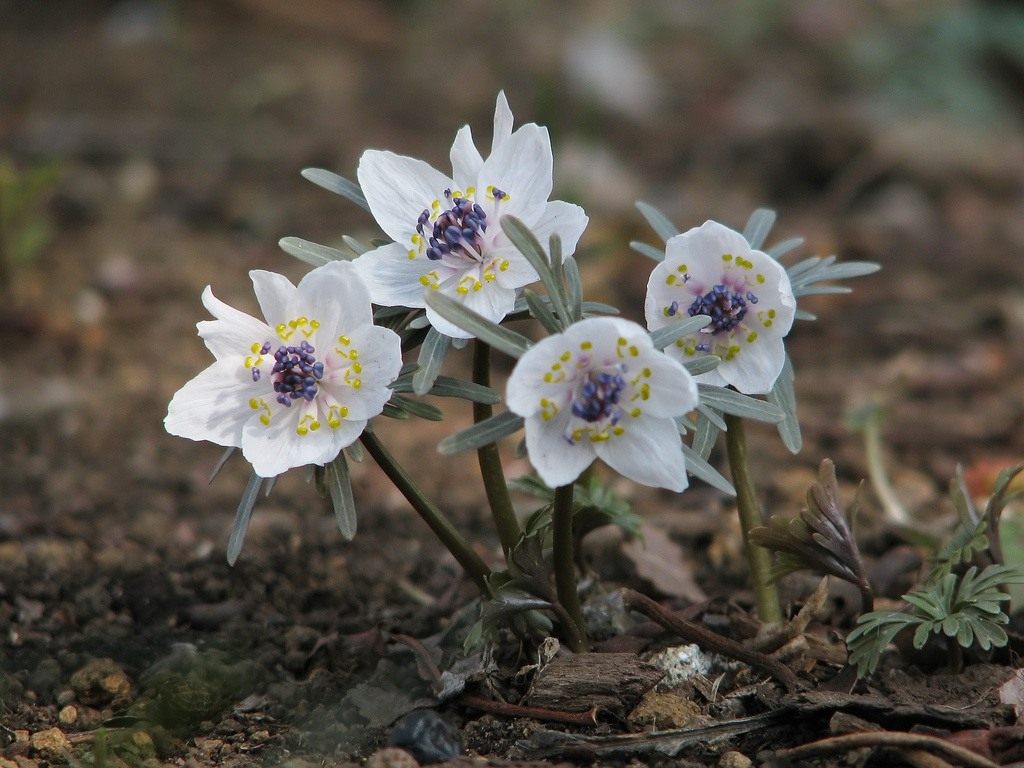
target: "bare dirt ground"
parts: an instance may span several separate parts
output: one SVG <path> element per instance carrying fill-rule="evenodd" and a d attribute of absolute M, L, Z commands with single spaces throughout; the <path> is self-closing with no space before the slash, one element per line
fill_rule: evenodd
<path fill-rule="evenodd" d="M 953 524 L 943 493 L 958 462 L 981 497 L 999 468 L 1024 458 L 1024 144 L 1021 132 L 1024 65 L 1009 37 L 1021 13 L 1002 3 L 913 3 L 875 8 L 838 2 L 786 2 L 751 13 L 740 3 L 708 4 L 518 3 L 223 0 L 218 2 L 0 3 L 0 156 L 22 171 L 54 162 L 58 177 L 40 205 L 52 235 L 28 261 L 15 263 L 0 322 L 0 767 L 60 765 L 339 765 L 371 755 L 388 735 L 388 695 L 431 695 L 396 633 L 424 639 L 448 627 L 474 594 L 454 563 L 370 462 L 354 468 L 360 533 L 344 543 L 324 503 L 295 471 L 259 503 L 239 564 L 228 568 L 223 551 L 246 473 L 240 462 L 206 483 L 221 450 L 166 436 L 161 423 L 170 395 L 209 361 L 194 329 L 207 283 L 227 302 L 255 311 L 246 271 L 266 267 L 298 279 L 306 268 L 275 247 L 285 234 L 330 243 L 346 232 L 366 240 L 379 234 L 362 210 L 301 180 L 299 169 L 321 165 L 351 177 L 364 147 L 389 148 L 445 166 L 450 137 L 467 121 L 486 143 L 495 93 L 505 87 L 518 120 L 549 125 L 556 159 L 556 196 L 583 204 L 593 221 L 577 252 L 590 298 L 610 301 L 638 320 L 650 264 L 625 246 L 632 239 L 655 240 L 631 203 L 649 199 L 686 229 L 712 217 L 738 228 L 760 204 L 781 212 L 773 239 L 806 236 L 801 253 L 878 260 L 884 271 L 857 283 L 853 294 L 812 301 L 819 322 L 798 324 L 790 338 L 806 444 L 793 459 L 769 429 L 752 429 L 755 468 L 770 513 L 794 513 L 821 457 L 835 459 L 845 493 L 867 472 L 862 441 L 843 421 L 848 410 L 876 395 L 887 402 L 884 436 L 896 489 L 923 529 L 942 534 Z M 1018 662 L 1004 654 L 954 680 L 927 676 L 927 664 L 890 668 L 856 691 L 874 702 L 804 702 L 790 711 L 751 670 L 730 673 L 726 698 L 695 694 L 684 706 L 702 725 L 778 711 L 788 720 L 683 750 L 687 761 L 714 765 L 729 748 L 753 758 L 763 749 L 800 744 L 825 735 L 836 710 L 880 723 L 961 730 L 1013 723 L 993 695 Z M 694 605 L 741 636 L 750 602 L 728 501 L 698 483 L 681 497 L 618 485 L 648 521 L 648 557 L 605 537 L 589 548 L 590 562 L 608 583 L 635 587 L 678 609 Z M 493 562 L 500 558 L 472 457 L 442 464 L 434 445 L 469 420 L 468 407 L 448 404 L 444 423 L 381 423 L 380 432 Z M 494 761 L 582 757 L 585 752 L 544 748 L 540 721 L 484 713 L 463 701 L 439 709 L 469 752 Z M 588 738 L 644 729 L 624 711 L 590 728 L 560 726 Z M 838 590 L 820 633 L 833 644 L 855 609 Z M 898 541 L 882 532 L 868 537 L 868 555 L 889 559 Z M 785 593 L 799 604 L 815 585 L 791 578 Z M 533 650 L 499 660 L 506 670 L 531 663 Z M 886 596 L 898 597 L 914 580 L 892 577 Z M 870 531 L 879 506 L 868 493 L 864 515 Z M 590 752 L 604 762 L 628 762 L 628 755 Z M 529 468 L 509 455 L 510 476 Z"/>

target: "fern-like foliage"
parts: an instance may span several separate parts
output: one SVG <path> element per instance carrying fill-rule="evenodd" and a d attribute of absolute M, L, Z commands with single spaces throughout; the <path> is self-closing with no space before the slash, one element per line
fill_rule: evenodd
<path fill-rule="evenodd" d="M 772 574 L 776 580 L 795 571 L 808 570 L 833 576 L 849 582 L 861 591 L 863 610 L 871 610 L 873 595 L 848 518 L 854 517 L 855 507 L 847 516 L 839 499 L 834 463 L 827 459 L 820 464 L 818 481 L 811 485 L 807 493 L 806 505 L 798 517 L 786 520 L 772 515 L 768 525 L 752 529 L 749 534 L 752 542 L 775 552 L 776 558 Z"/>
<path fill-rule="evenodd" d="M 914 626 L 913 644 L 915 648 L 922 648 L 930 636 L 940 634 L 955 640 L 964 649 L 977 645 L 984 650 L 1007 645 L 1008 637 L 1003 627 L 1009 620 L 1001 605 L 1010 596 L 999 589 L 1002 584 L 1024 583 L 1024 568 L 1015 566 L 991 565 L 979 572 L 975 565 L 959 576 L 955 573 L 947 573 L 940 579 L 919 590 L 908 593 L 902 597 L 909 605 L 909 610 L 901 612 L 875 611 L 860 615 L 856 627 L 846 638 L 850 663 L 856 665 L 860 677 L 874 671 L 886 646 L 903 630 Z"/>

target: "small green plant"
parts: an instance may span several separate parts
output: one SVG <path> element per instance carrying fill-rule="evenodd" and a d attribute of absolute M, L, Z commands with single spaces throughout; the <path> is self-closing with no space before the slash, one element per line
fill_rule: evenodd
<path fill-rule="evenodd" d="M 906 612 L 875 611 L 864 614 L 858 619 L 857 627 L 848 635 L 846 642 L 850 651 L 849 661 L 856 666 L 860 677 L 875 671 L 884 649 L 904 630 L 915 626 L 912 643 L 916 649 L 921 649 L 932 635 L 942 635 L 956 642 L 949 645 L 954 649 L 953 666 L 958 669 L 962 664 L 962 650 L 978 645 L 984 651 L 1007 645 L 1008 637 L 1003 627 L 1010 620 L 1000 605 L 1011 597 L 999 588 L 1006 583 L 1024 583 L 1024 568 L 992 564 L 979 573 L 974 565 L 961 575 L 949 572 L 938 581 L 902 596 L 911 608 Z"/>

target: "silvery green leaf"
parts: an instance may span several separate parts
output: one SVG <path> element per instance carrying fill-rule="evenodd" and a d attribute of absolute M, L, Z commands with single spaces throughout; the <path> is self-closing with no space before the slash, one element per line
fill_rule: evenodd
<path fill-rule="evenodd" d="M 359 255 L 369 252 L 371 248 L 355 238 L 347 235 L 342 235 L 342 239 L 347 246 L 355 253 Z"/>
<path fill-rule="evenodd" d="M 523 425 L 524 419 L 509 411 L 505 411 L 475 424 L 442 440 L 438 446 L 438 452 L 448 455 L 476 449 L 495 442 L 519 430 Z"/>
<path fill-rule="evenodd" d="M 411 418 L 410 414 L 407 411 L 390 401 L 384 404 L 381 415 L 385 417 L 401 420 L 407 420 Z"/>
<path fill-rule="evenodd" d="M 825 259 L 817 256 L 812 256 L 798 262 L 790 267 L 786 268 L 787 275 L 792 283 L 797 280 L 820 264 Z M 835 257 L 829 257 L 833 262 Z"/>
<path fill-rule="evenodd" d="M 727 426 L 720 412 L 704 402 L 698 402 L 696 409 L 703 419 L 709 421 L 720 431 L 727 431 Z"/>
<path fill-rule="evenodd" d="M 863 261 L 849 261 L 826 265 L 828 266 L 823 269 L 823 276 L 819 279 L 830 280 L 837 280 L 854 278 L 864 276 L 875 273 L 881 269 L 881 265 L 875 262 Z"/>
<path fill-rule="evenodd" d="M 555 334 L 560 333 L 562 329 L 557 319 L 551 311 L 549 307 L 549 303 L 536 293 L 529 289 L 525 289 L 523 295 L 532 317 L 538 321 L 549 333 Z"/>
<path fill-rule="evenodd" d="M 582 281 L 577 261 L 571 255 L 561 262 L 567 290 L 567 300 L 573 321 L 577 321 L 583 318 Z"/>
<path fill-rule="evenodd" d="M 743 235 L 747 240 L 752 249 L 759 250 L 764 243 L 777 218 L 776 211 L 765 208 L 759 208 L 754 211 L 749 218 L 743 230 Z"/>
<path fill-rule="evenodd" d="M 408 323 L 407 327 L 414 330 L 424 329 L 430 327 L 429 319 L 428 319 L 425 314 L 414 318 Z"/>
<path fill-rule="evenodd" d="M 315 267 L 322 266 L 333 261 L 346 260 L 354 258 L 336 249 L 296 237 L 286 237 L 279 240 L 279 247 L 287 253 L 300 260 Z"/>
<path fill-rule="evenodd" d="M 781 372 L 768 395 L 768 399 L 782 410 L 784 417 L 777 425 L 778 432 L 783 443 L 792 454 L 797 454 L 802 448 L 802 438 L 796 412 L 796 399 L 794 385 L 795 375 L 791 361 L 787 355 Z"/>
<path fill-rule="evenodd" d="M 619 309 L 611 305 L 605 303 L 593 301 L 584 301 L 582 304 L 582 313 L 584 317 L 596 315 L 616 315 L 620 314 Z"/>
<path fill-rule="evenodd" d="M 679 234 L 679 229 L 658 209 L 652 205 L 643 201 L 637 201 L 635 204 L 636 207 L 656 233 L 666 242 L 672 237 Z"/>
<path fill-rule="evenodd" d="M 839 294 L 844 294 L 851 293 L 853 289 L 847 286 L 822 285 L 810 284 L 793 290 L 794 296 L 798 298 L 803 296 L 812 295 Z"/>
<path fill-rule="evenodd" d="M 735 496 L 736 492 L 732 484 L 711 465 L 695 450 L 682 442 L 682 449 L 685 457 L 687 471 L 692 475 L 702 480 L 713 487 L 731 496 Z"/>
<path fill-rule="evenodd" d="M 434 385 L 428 394 L 436 396 L 461 398 L 473 402 L 492 405 L 501 401 L 501 395 L 495 390 L 487 386 L 446 376 L 440 376 L 435 380 Z"/>
<path fill-rule="evenodd" d="M 707 417 L 705 412 L 702 410 L 698 416 L 693 439 L 691 445 L 693 450 L 697 455 L 706 460 L 710 454 L 717 440 L 718 435 L 722 430 Z"/>
<path fill-rule="evenodd" d="M 564 298 L 564 288 L 552 268 L 547 256 L 532 231 L 518 218 L 511 216 L 503 216 L 500 220 L 501 228 L 509 239 L 526 259 L 538 274 L 552 305 L 551 309 L 559 321 L 561 330 L 571 324 L 572 320 Z"/>
<path fill-rule="evenodd" d="M 498 350 L 510 356 L 518 359 L 531 344 L 527 338 L 516 332 L 496 324 L 487 319 L 453 299 L 437 291 L 429 291 L 426 295 L 426 303 L 444 318 Z"/>
<path fill-rule="evenodd" d="M 399 408 L 408 414 L 413 415 L 426 420 L 435 421 L 439 421 L 443 420 L 443 414 L 439 409 L 434 406 L 424 402 L 408 398 L 396 393 L 392 395 L 390 403 Z"/>
<path fill-rule="evenodd" d="M 229 565 L 234 565 L 240 553 L 249 524 L 254 506 L 258 497 L 264 479 L 253 472 L 249 477 L 241 498 L 230 535 L 227 550 L 227 561 Z"/>
<path fill-rule="evenodd" d="M 631 241 L 628 246 L 633 250 L 659 263 L 665 259 L 665 251 L 642 241 Z"/>
<path fill-rule="evenodd" d="M 795 312 L 794 319 L 803 320 L 815 321 L 818 316 L 808 311 L 797 308 Z"/>
<path fill-rule="evenodd" d="M 354 538 L 357 527 L 356 509 L 352 491 L 349 469 L 343 451 L 334 460 L 325 466 L 325 480 L 330 496 L 338 528 L 344 538 L 350 541 Z"/>
<path fill-rule="evenodd" d="M 377 308 L 372 315 L 375 322 L 384 319 L 395 317 L 404 316 L 416 310 L 400 306 L 386 307 L 382 306 Z"/>
<path fill-rule="evenodd" d="M 368 203 L 360 187 L 355 183 L 337 174 L 327 170 L 318 168 L 305 168 L 301 173 L 304 178 L 323 188 L 340 195 L 348 199 L 368 211 L 370 210 Z"/>
<path fill-rule="evenodd" d="M 549 238 L 549 247 L 548 251 L 549 257 L 549 263 L 553 271 L 557 271 L 562 264 L 563 259 L 562 252 L 561 241 L 560 236 L 556 234 L 552 234 Z"/>
<path fill-rule="evenodd" d="M 450 338 L 440 333 L 431 326 L 420 348 L 418 359 L 419 368 L 414 375 L 412 382 L 413 391 L 419 395 L 426 394 L 434 385 L 439 373 L 450 343 Z"/>
<path fill-rule="evenodd" d="M 365 457 L 365 450 L 362 444 L 357 440 L 344 449 L 350 459 L 358 463 L 364 462 Z"/>
<path fill-rule="evenodd" d="M 711 317 L 704 315 L 695 315 L 650 332 L 650 337 L 655 348 L 662 349 L 679 339 L 692 334 L 707 326 L 711 321 Z"/>
<path fill-rule="evenodd" d="M 785 417 L 784 411 L 777 405 L 722 387 L 704 384 L 698 384 L 698 389 L 700 400 L 703 404 L 711 406 L 720 411 L 743 418 L 747 418 L 770 423 L 777 423 Z"/>
<path fill-rule="evenodd" d="M 237 447 L 227 447 L 216 463 L 211 472 L 208 482 L 212 484 L 229 459 L 239 450 Z"/>
<path fill-rule="evenodd" d="M 715 355 L 703 355 L 684 361 L 683 365 L 691 375 L 696 376 L 706 373 L 715 369 L 721 362 L 721 358 Z"/>
<path fill-rule="evenodd" d="M 767 249 L 766 253 L 777 260 L 782 256 L 801 246 L 804 242 L 804 238 L 800 237 L 794 237 L 781 242 Z"/>
<path fill-rule="evenodd" d="M 271 492 L 276 485 L 277 480 L 277 476 L 275 476 L 270 478 L 266 478 L 263 485 L 263 494 L 265 498 L 270 496 Z"/>

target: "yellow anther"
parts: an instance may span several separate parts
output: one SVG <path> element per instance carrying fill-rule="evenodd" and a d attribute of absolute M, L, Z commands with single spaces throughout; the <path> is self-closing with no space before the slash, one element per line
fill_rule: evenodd
<path fill-rule="evenodd" d="M 748 343 L 754 343 L 758 337 L 757 332 L 752 331 L 747 335 L 746 339 Z"/>
<path fill-rule="evenodd" d="M 621 426 L 615 426 L 612 431 L 615 436 L 620 436 L 625 433 L 625 429 Z"/>
<path fill-rule="evenodd" d="M 617 341 L 618 346 L 623 346 L 627 344 L 627 340 L 623 337 L 619 337 Z"/>
<path fill-rule="evenodd" d="M 503 272 L 508 270 L 510 266 L 510 262 L 506 259 L 503 259 L 499 265 L 499 271 Z"/>
<path fill-rule="evenodd" d="M 436 199 L 434 200 L 433 200 L 431 204 L 431 208 L 435 209 L 440 209 L 441 205 L 440 201 Z"/>
<path fill-rule="evenodd" d="M 415 260 L 417 253 L 414 249 L 409 249 L 407 252 L 407 258 L 410 260 Z"/>
<path fill-rule="evenodd" d="M 677 280 L 677 276 L 674 274 L 668 274 L 665 279 L 666 284 L 671 286 L 675 284 Z"/>
<path fill-rule="evenodd" d="M 321 323 L 317 320 L 311 320 L 309 324 L 313 329 L 317 329 L 320 327 Z"/>
<path fill-rule="evenodd" d="M 265 426 L 269 426 L 270 422 L 270 416 L 267 414 L 263 414 L 259 417 L 259 421 Z"/>
<path fill-rule="evenodd" d="M 677 271 L 682 274 L 686 273 L 688 270 L 688 266 L 685 264 L 681 264 L 677 267 Z"/>
<path fill-rule="evenodd" d="M 646 378 L 647 378 L 651 377 L 652 373 L 651 369 L 646 367 L 641 371 L 641 375 Z"/>
<path fill-rule="evenodd" d="M 641 407 L 634 407 L 630 412 L 630 416 L 634 418 L 639 417 L 642 413 Z"/>
<path fill-rule="evenodd" d="M 357 349 L 353 349 L 348 352 L 348 358 L 351 360 L 357 360 L 359 356 L 359 352 Z"/>
<path fill-rule="evenodd" d="M 561 370 L 562 367 L 561 363 L 557 362 L 553 364 L 552 363 L 551 370 L 553 371 L 557 371 Z"/>
<path fill-rule="evenodd" d="M 421 235 L 417 234 L 413 234 L 410 239 L 414 245 L 418 245 L 422 243 L 423 239 Z"/>
<path fill-rule="evenodd" d="M 635 345 L 631 345 L 629 348 L 630 355 L 635 357 L 639 355 L 639 349 Z"/>
<path fill-rule="evenodd" d="M 338 342 L 344 346 L 348 346 L 351 342 L 350 338 L 344 335 L 338 337 Z"/>
<path fill-rule="evenodd" d="M 571 358 L 571 353 L 568 351 L 564 351 L 560 357 L 561 362 L 568 362 Z"/>
<path fill-rule="evenodd" d="M 259 354 L 260 350 L 261 350 L 262 346 L 259 342 L 255 342 L 251 345 L 250 349 L 253 354 Z"/>
<path fill-rule="evenodd" d="M 584 341 L 580 343 L 580 349 L 584 351 L 590 350 L 593 347 L 592 342 L 588 341 Z"/>
<path fill-rule="evenodd" d="M 430 287 L 430 281 L 426 274 L 419 277 L 419 282 L 425 287 Z"/>
<path fill-rule="evenodd" d="M 255 398 L 251 398 L 248 402 L 249 406 L 252 410 L 258 410 L 260 406 L 260 402 Z"/>
<path fill-rule="evenodd" d="M 456 289 L 457 292 L 462 295 L 468 294 L 469 290 L 467 286 L 461 283 Z"/>
<path fill-rule="evenodd" d="M 776 310 L 772 309 L 769 309 L 767 315 L 768 313 L 768 317 L 774 319 L 776 316 Z"/>
<path fill-rule="evenodd" d="M 758 273 L 756 277 L 756 281 L 760 284 L 764 284 L 766 279 L 764 274 L 763 274 Z"/>
<path fill-rule="evenodd" d="M 734 255 L 730 254 L 723 254 L 722 258 L 723 262 L 728 262 L 732 261 Z"/>
<path fill-rule="evenodd" d="M 361 364 L 357 363 L 353 363 L 352 367 L 351 365 L 353 371 L 358 374 L 362 372 L 362 368 Z"/>
<path fill-rule="evenodd" d="M 466 190 L 466 197 L 470 197 L 475 195 L 476 189 L 474 186 L 469 186 Z"/>

